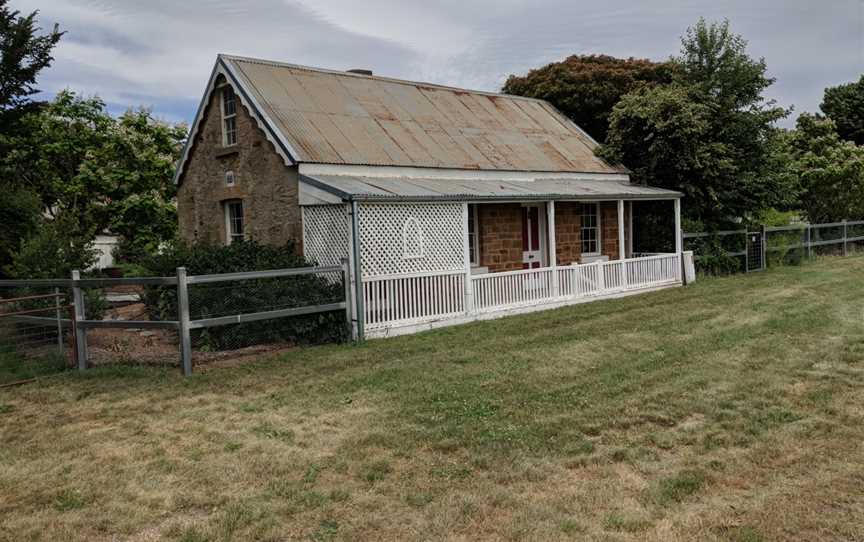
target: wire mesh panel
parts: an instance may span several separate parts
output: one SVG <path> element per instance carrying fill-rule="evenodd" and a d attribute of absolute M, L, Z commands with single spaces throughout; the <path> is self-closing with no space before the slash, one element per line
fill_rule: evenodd
<path fill-rule="evenodd" d="M 348 246 L 349 224 L 346 206 L 342 205 L 322 205 L 318 206 L 302 206 L 303 230 L 303 244 L 304 256 L 310 261 L 322 266 L 339 265 L 342 259 L 348 257 Z"/>
<path fill-rule="evenodd" d="M 188 288 L 190 319 L 197 320 L 265 312 L 342 302 L 345 298 L 341 272 L 333 272 L 195 284 L 190 284 Z M 192 345 L 199 355 L 204 352 L 221 352 L 256 346 L 318 343 L 345 339 L 347 332 L 344 310 L 325 313 L 275 318 L 192 330 Z"/>
<path fill-rule="evenodd" d="M 82 288 L 86 317 L 91 320 L 105 320 L 117 323 L 116 327 L 86 329 L 88 360 L 92 365 L 153 365 L 174 366 L 179 363 L 177 331 L 169 329 L 152 329 L 139 327 L 133 322 L 155 320 L 176 320 L 176 308 L 161 304 L 162 310 L 157 312 L 145 302 L 148 295 L 156 299 L 165 291 L 170 298 L 175 296 L 176 286 L 110 286 L 102 288 Z M 123 321 L 130 321 L 126 326 Z"/>
<path fill-rule="evenodd" d="M 71 365 L 72 355 L 71 315 L 67 297 L 64 293 L 48 288 L 4 289 L 0 290 L 0 384 L 7 384 L 61 371 Z"/>
<path fill-rule="evenodd" d="M 359 205 L 359 218 L 362 272 L 364 277 L 459 270 L 464 268 L 464 253 L 463 208 L 461 203 L 435 204 L 424 203 L 410 204 L 376 204 Z"/>
<path fill-rule="evenodd" d="M 764 269 L 764 251 L 763 236 L 761 232 L 747 232 L 747 249 L 746 272 L 756 271 Z"/>

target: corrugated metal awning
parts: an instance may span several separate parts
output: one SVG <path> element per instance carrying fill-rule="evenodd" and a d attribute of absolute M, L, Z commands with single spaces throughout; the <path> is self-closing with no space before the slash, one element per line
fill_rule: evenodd
<path fill-rule="evenodd" d="M 311 175 L 301 174 L 299 178 L 302 182 L 347 201 L 429 201 L 544 200 L 677 199 L 683 195 L 676 191 L 632 184 L 627 181 L 561 178 L 548 178 L 524 180 L 459 179 L 352 176 L 315 174 Z"/>

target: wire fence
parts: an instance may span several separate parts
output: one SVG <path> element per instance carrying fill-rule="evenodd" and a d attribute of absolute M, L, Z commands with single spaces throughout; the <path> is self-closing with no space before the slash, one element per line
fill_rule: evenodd
<path fill-rule="evenodd" d="M 194 321 L 211 321 L 234 316 L 239 318 L 258 313 L 275 313 L 299 309 L 305 306 L 326 306 L 341 303 L 345 298 L 345 289 L 340 272 L 239 279 L 227 282 L 190 283 L 188 287 L 190 319 Z M 194 329 L 191 334 L 193 354 L 241 349 L 259 345 L 285 346 L 299 343 L 339 341 L 345 337 L 345 317 L 328 312 L 246 322 L 226 323 Z"/>
<path fill-rule="evenodd" d="M 33 378 L 61 371 L 73 365 L 74 349 L 72 345 L 74 334 L 70 333 L 71 309 L 66 295 L 55 289 L 0 289 L 0 386 L 29 380 Z"/>
<path fill-rule="evenodd" d="M 180 366 L 186 375 L 191 374 L 193 365 L 244 354 L 241 350 L 253 348 L 270 350 L 299 344 L 340 341 L 356 336 L 356 324 L 352 318 L 349 272 L 347 262 L 339 266 L 302 268 L 191 276 L 179 267 L 175 277 L 82 278 L 77 270 L 70 279 L 0 281 L 0 357 L 0 381 L 2 385 L 4 367 L 22 369 L 27 358 L 48 360 L 52 344 L 55 354 L 82 370 L 91 365 L 120 364 L 164 364 Z M 47 296 L 3 304 L 2 300 L 52 291 L 51 306 Z M 24 303 L 41 303 L 32 314 L 19 314 Z M 21 323 L 23 316 L 30 319 L 28 323 Z M 58 307 L 67 312 L 57 315 Z"/>
<path fill-rule="evenodd" d="M 696 266 L 700 271 L 711 274 L 758 271 L 774 265 L 794 265 L 814 257 L 824 255 L 845 255 L 864 250 L 864 221 L 845 221 L 833 223 L 813 224 L 804 223 L 785 226 L 710 232 L 695 232 L 683 233 L 684 249 L 693 252 Z"/>

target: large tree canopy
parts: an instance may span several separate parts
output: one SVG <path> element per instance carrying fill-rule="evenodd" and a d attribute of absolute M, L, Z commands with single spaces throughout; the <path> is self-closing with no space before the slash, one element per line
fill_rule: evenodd
<path fill-rule="evenodd" d="M 661 88 L 642 89 L 623 97 L 613 110 L 607 142 L 598 153 L 608 160 L 622 163 L 630 168 L 636 181 L 682 191 L 688 196 L 683 209 L 689 218 L 702 221 L 709 225 L 721 225 L 747 216 L 766 207 L 784 204 L 791 191 L 777 177 L 769 175 L 770 152 L 777 132 L 774 123 L 789 113 L 762 98 L 762 93 L 774 81 L 765 75 L 765 61 L 751 59 L 746 52 L 746 41 L 730 32 L 728 22 L 710 24 L 702 19 L 682 37 L 681 55 L 672 59 L 676 67 L 672 84 Z"/>
<path fill-rule="evenodd" d="M 837 131 L 841 138 L 854 142 L 858 145 L 864 145 L 864 74 L 859 81 L 825 89 L 823 101 L 820 107 L 823 113 L 835 122 Z"/>
<path fill-rule="evenodd" d="M 841 139 L 837 133 L 834 121 L 803 113 L 797 120 L 796 129 L 790 132 L 784 140 L 783 148 L 778 154 L 778 173 L 789 185 L 796 184 L 800 193 L 800 206 L 811 223 L 837 222 L 846 219 L 854 220 L 864 218 L 864 147 Z"/>
<path fill-rule="evenodd" d="M 560 62 L 555 62 L 531 71 L 525 76 L 510 75 L 503 88 L 502 92 L 547 100 L 598 141 L 605 141 L 612 109 L 623 95 L 643 85 L 665 84 L 670 82 L 673 66 L 669 63 L 657 63 L 643 59 L 621 59 L 605 55 L 573 55 Z"/>
<path fill-rule="evenodd" d="M 133 250 L 142 251 L 171 238 L 176 230 L 175 188 L 172 182 L 172 175 L 186 131 L 184 126 L 175 126 L 154 120 L 146 109 L 130 110 L 116 119 L 106 112 L 104 103 L 98 98 L 82 99 L 65 90 L 37 112 L 29 114 L 21 119 L 22 129 L 10 142 L 10 152 L 0 160 L 0 172 L 38 196 L 41 209 L 51 222 L 62 222 L 69 238 L 92 239 L 95 234 L 107 230 L 121 236 Z"/>

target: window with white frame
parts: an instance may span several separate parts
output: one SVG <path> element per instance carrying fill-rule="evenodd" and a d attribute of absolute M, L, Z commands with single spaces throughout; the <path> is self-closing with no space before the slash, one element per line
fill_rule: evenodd
<path fill-rule="evenodd" d="M 224 203 L 224 207 L 226 227 L 226 244 L 230 244 L 245 239 L 245 229 L 243 204 L 242 200 L 229 200 Z"/>
<path fill-rule="evenodd" d="M 470 265 L 476 267 L 480 265 L 479 240 L 478 205 L 474 204 L 468 204 L 468 232 L 469 254 Z"/>
<path fill-rule="evenodd" d="M 230 187 L 235 186 L 236 179 L 233 171 L 230 170 L 225 173 L 225 182 L 226 186 Z"/>
<path fill-rule="evenodd" d="M 236 96 L 233 90 L 230 86 L 223 86 L 221 93 L 221 107 L 223 135 L 223 146 L 229 146 L 237 144 L 236 121 Z"/>
<path fill-rule="evenodd" d="M 581 205 L 580 213 L 581 217 L 580 234 L 582 255 L 598 255 L 600 252 L 600 226 L 599 203 L 586 203 Z"/>
<path fill-rule="evenodd" d="M 403 226 L 403 259 L 423 258 L 425 254 L 424 237 L 422 228 L 419 221 L 416 217 L 408 217 Z"/>

